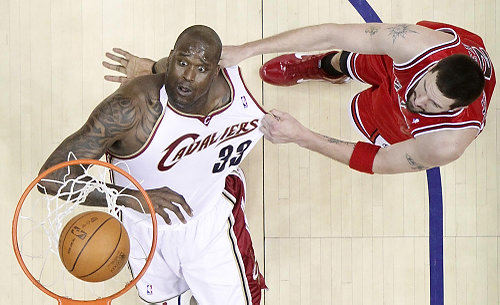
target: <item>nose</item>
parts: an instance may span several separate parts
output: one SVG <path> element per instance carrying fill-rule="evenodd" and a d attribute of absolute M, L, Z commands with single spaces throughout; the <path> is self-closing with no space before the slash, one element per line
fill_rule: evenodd
<path fill-rule="evenodd" d="M 196 71 L 194 66 L 189 66 L 184 70 L 183 77 L 185 80 L 190 81 L 190 82 L 194 80 L 196 75 Z"/>
<path fill-rule="evenodd" d="M 421 107 L 419 108 L 425 109 L 427 104 L 429 100 L 426 95 L 422 95 L 420 96 L 415 98 L 414 105 L 417 107 Z"/>

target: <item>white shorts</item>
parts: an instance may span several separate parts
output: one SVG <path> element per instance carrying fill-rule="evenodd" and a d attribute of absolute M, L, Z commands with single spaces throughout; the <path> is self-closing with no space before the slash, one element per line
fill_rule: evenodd
<path fill-rule="evenodd" d="M 184 225 L 166 226 L 159 229 L 157 248 L 150 266 L 145 274 L 136 286 L 140 297 L 148 303 L 161 303 L 177 297 L 189 289 L 200 305 L 218 305 L 222 304 L 241 305 L 260 304 L 261 291 L 265 286 L 263 278 L 259 271 L 243 212 L 245 199 L 244 178 L 239 173 L 229 175 L 226 179 L 226 188 L 220 199 L 212 210 L 190 220 Z M 124 211 L 123 222 L 130 236 L 131 248 L 129 259 L 129 266 L 134 276 L 142 269 L 150 246 L 152 233 L 150 226 L 137 224 L 129 213 L 137 212 Z"/>

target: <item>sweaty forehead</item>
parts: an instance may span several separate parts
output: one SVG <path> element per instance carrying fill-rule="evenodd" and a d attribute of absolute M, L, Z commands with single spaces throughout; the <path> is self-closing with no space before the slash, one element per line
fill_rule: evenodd
<path fill-rule="evenodd" d="M 178 54 L 186 56 L 190 56 L 195 55 L 200 56 L 201 59 L 209 63 L 218 61 L 216 55 L 215 48 L 202 41 L 183 41 L 178 44 L 175 50 Z"/>

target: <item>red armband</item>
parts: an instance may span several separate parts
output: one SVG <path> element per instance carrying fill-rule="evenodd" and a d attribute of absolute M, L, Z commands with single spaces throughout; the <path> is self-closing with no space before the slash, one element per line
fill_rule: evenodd
<path fill-rule="evenodd" d="M 373 174 L 373 165 L 374 159 L 377 153 L 381 147 L 370 143 L 362 142 L 357 142 L 354 148 L 353 152 L 349 161 L 349 167 L 356 170 L 367 173 Z"/>

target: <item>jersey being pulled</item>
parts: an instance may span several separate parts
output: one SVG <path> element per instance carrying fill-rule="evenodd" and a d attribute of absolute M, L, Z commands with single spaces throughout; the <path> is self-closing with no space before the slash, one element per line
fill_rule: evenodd
<path fill-rule="evenodd" d="M 168 102 L 168 97 L 163 86 L 160 91 L 160 101 L 163 107 L 163 111 L 151 133 L 149 139 L 137 153 L 129 156 L 114 156 L 108 153 L 108 161 L 129 172 L 146 190 L 160 188 L 165 186 L 182 195 L 193 210 L 194 217 L 198 216 L 209 210 L 219 200 L 224 189 L 226 176 L 241 163 L 262 136 L 258 128 L 265 112 L 255 100 L 246 87 L 242 79 L 239 67 L 228 67 L 222 71 L 231 89 L 231 99 L 230 103 L 206 116 L 185 114 L 173 108 Z M 118 185 L 125 186 L 130 184 L 128 179 L 117 173 L 113 173 L 113 182 Z M 166 209 L 173 224 L 180 223 L 176 215 Z"/>

